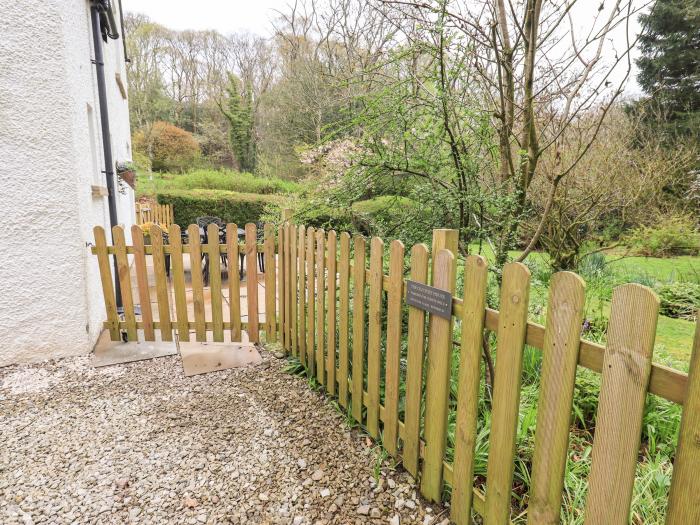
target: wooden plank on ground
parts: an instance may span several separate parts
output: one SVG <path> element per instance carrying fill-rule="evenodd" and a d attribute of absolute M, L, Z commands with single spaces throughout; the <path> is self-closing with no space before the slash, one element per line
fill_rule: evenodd
<path fill-rule="evenodd" d="M 150 234 L 153 252 L 153 264 L 155 280 L 157 298 L 159 321 L 159 326 L 162 341 L 173 341 L 172 327 L 170 314 L 169 291 L 165 266 L 165 256 L 163 248 L 163 240 L 162 231 L 159 226 L 154 224 L 150 230 Z"/>
<path fill-rule="evenodd" d="M 577 366 L 579 342 L 583 319 L 585 296 L 585 284 L 579 276 L 570 272 L 558 272 L 551 277 L 547 309 L 547 317 L 543 353 L 535 439 L 535 446 L 531 476 L 530 502 L 528 510 L 528 524 L 559 523 L 566 464 L 568 456 L 569 433 L 572 414 L 572 406 Z"/>
<path fill-rule="evenodd" d="M 642 418 L 650 374 L 659 307 L 659 300 L 651 290 L 638 284 L 626 284 L 615 289 L 613 293 L 599 400 L 596 416 L 596 427 L 592 452 L 588 494 L 585 511 L 585 524 L 590 525 L 598 524 L 615 525 L 628 524 L 641 435 Z"/>
<path fill-rule="evenodd" d="M 477 428 L 479 386 L 481 373 L 480 362 L 482 351 L 488 275 L 486 258 L 476 255 L 471 255 L 465 260 L 464 275 L 463 309 L 461 320 L 461 340 L 458 382 L 454 455 L 453 468 L 455 474 L 453 481 L 451 507 L 451 519 L 458 525 L 470 525 L 472 521 L 471 513 L 474 484 L 473 474 L 474 468 L 474 458 Z"/>
<path fill-rule="evenodd" d="M 209 278 L 211 305 L 213 328 L 213 342 L 224 342 L 223 317 L 223 304 L 222 289 L 221 266 L 221 255 L 219 245 L 219 229 L 217 224 L 212 223 L 208 225 L 207 232 L 208 245 L 207 250 L 209 254 Z"/>
<path fill-rule="evenodd" d="M 238 230 L 237 224 L 233 223 L 228 223 L 226 229 L 226 235 L 228 266 L 229 302 L 230 326 L 231 342 L 240 342 L 242 338 L 240 288 L 239 257 Z"/>
<path fill-rule="evenodd" d="M 396 456 L 398 452 L 398 416 L 402 322 L 402 304 L 403 282 L 404 256 L 405 251 L 403 243 L 398 240 L 393 240 L 390 246 L 389 279 L 389 286 L 387 302 L 387 325 L 386 348 L 384 420 L 383 435 L 383 444 L 389 454 Z"/>
<path fill-rule="evenodd" d="M 124 315 L 128 340 L 133 342 L 137 340 L 136 320 L 133 299 L 130 275 L 130 270 L 128 258 L 126 251 L 126 245 L 124 231 L 121 226 L 113 226 L 112 231 L 116 255 L 117 267 Z"/>
<path fill-rule="evenodd" d="M 195 223 L 188 226 L 188 242 L 190 250 L 190 262 L 194 317 L 195 325 L 196 341 L 201 342 L 206 342 L 207 338 L 206 333 L 206 325 L 205 310 L 203 288 L 202 261 L 201 242 L 200 237 L 199 228 Z"/>
<path fill-rule="evenodd" d="M 179 225 L 175 224 L 170 226 L 168 234 L 170 242 L 172 271 L 171 272 L 174 298 L 175 302 L 176 323 L 178 336 L 178 341 L 187 342 L 190 340 L 189 335 L 189 324 L 187 308 L 186 286 L 182 250 L 182 244 L 181 231 Z"/>
<path fill-rule="evenodd" d="M 325 233 L 323 229 L 318 229 L 316 236 L 316 311 L 317 318 L 316 323 L 316 377 L 321 385 L 325 384 L 325 365 L 324 361 L 325 329 Z"/>
<path fill-rule="evenodd" d="M 503 525 L 509 520 L 520 395 L 522 366 L 529 300 L 530 273 L 526 266 L 520 263 L 511 263 L 504 266 L 500 300 L 501 307 L 497 337 L 497 356 L 493 394 L 493 407 L 487 473 L 485 525 Z"/>
<path fill-rule="evenodd" d="M 442 496 L 442 466 L 446 446 L 448 405 L 449 401 L 452 336 L 452 318 L 448 319 L 431 315 L 429 326 L 428 354 L 426 380 L 425 437 L 425 452 L 421 482 L 421 493 L 430 501 L 440 501 Z M 439 250 L 433 263 L 433 286 L 454 293 L 455 279 L 455 264 L 453 252 L 446 249 Z"/>
<path fill-rule="evenodd" d="M 352 405 L 352 416 L 360 425 L 363 420 L 362 416 L 363 408 L 362 392 L 364 391 L 364 367 L 365 333 L 365 289 L 366 245 L 365 238 L 357 234 L 354 238 L 353 298 L 353 306 L 352 363 L 352 390 L 353 394 L 351 399 Z"/>
<path fill-rule="evenodd" d="M 245 228 L 246 250 L 246 277 L 247 293 L 248 319 L 247 330 L 250 342 L 259 343 L 259 326 L 258 303 L 258 287 L 257 268 L 258 264 L 257 257 L 257 229 L 255 223 L 248 223 Z"/>
<path fill-rule="evenodd" d="M 690 359 L 687 394 L 683 408 L 678 444 L 674 465 L 666 519 L 666 525 L 683 525 L 693 523 L 700 523 L 700 505 L 698 505 L 698 496 L 700 492 L 700 424 L 700 310 L 697 316 L 693 348 Z"/>
<path fill-rule="evenodd" d="M 329 394 L 335 395 L 336 389 L 336 326 L 337 256 L 337 236 L 335 231 L 331 230 L 328 234 L 327 247 L 327 267 L 328 271 L 327 284 L 327 333 L 327 374 L 326 389 Z"/>
<path fill-rule="evenodd" d="M 316 302 L 315 297 L 315 254 L 314 250 L 316 234 L 314 228 L 308 227 L 306 235 L 306 256 L 307 296 L 307 325 L 306 329 L 307 341 L 306 345 L 307 365 L 307 373 L 309 377 L 315 376 L 315 306 Z"/>
<path fill-rule="evenodd" d="M 338 358 L 339 362 L 338 375 L 338 382 L 339 402 L 342 407 L 347 408 L 348 404 L 348 385 L 349 363 L 349 289 L 350 267 L 350 235 L 346 232 L 340 233 L 340 256 L 338 265 L 339 273 L 339 343 Z"/>
<path fill-rule="evenodd" d="M 306 263 L 305 254 L 306 246 L 304 226 L 298 226 L 297 238 L 297 252 L 294 256 L 298 265 L 298 330 L 299 336 L 298 340 L 299 350 L 299 359 L 303 366 L 307 366 L 306 357 Z"/>
<path fill-rule="evenodd" d="M 276 280 L 275 257 L 275 245 L 274 226 L 270 223 L 265 223 L 264 228 L 264 257 L 265 271 L 264 275 L 265 289 L 265 326 L 266 342 L 276 342 Z"/>
<path fill-rule="evenodd" d="M 403 442 L 403 463 L 405 468 L 414 478 L 418 478 L 418 467 L 420 447 L 420 429 L 424 355 L 425 337 L 425 311 L 409 305 L 406 381 L 405 420 Z M 411 251 L 411 264 L 410 279 L 420 283 L 427 283 L 428 275 L 428 247 L 424 244 L 416 244 Z"/>
<path fill-rule="evenodd" d="M 95 226 L 93 229 L 101 281 L 108 326 L 109 324 L 110 338 L 113 341 L 120 341 L 119 318 L 116 306 L 116 299 L 107 247 L 105 231 L 101 226 Z"/>
<path fill-rule="evenodd" d="M 155 341 L 155 336 L 153 324 L 153 319 L 145 253 L 144 237 L 142 229 L 138 225 L 134 224 L 131 229 L 132 237 L 132 243 L 134 247 L 134 264 L 136 275 L 143 328 L 145 341 Z"/>

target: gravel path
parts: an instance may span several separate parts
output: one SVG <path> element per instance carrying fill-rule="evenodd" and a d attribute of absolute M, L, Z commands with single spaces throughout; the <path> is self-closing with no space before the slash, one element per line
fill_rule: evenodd
<path fill-rule="evenodd" d="M 259 366 L 184 378 L 178 356 L 93 370 L 89 357 L 70 358 L 35 365 L 0 368 L 0 524 L 63 523 L 122 523 L 351 524 L 355 523 L 436 524 L 445 520 L 439 507 L 428 508 L 418 497 L 408 475 L 385 462 L 378 465 L 379 451 L 360 433 L 345 426 L 344 418 L 317 393 L 310 390 L 303 379 L 283 372 L 284 362 L 263 351 L 263 363 Z"/>

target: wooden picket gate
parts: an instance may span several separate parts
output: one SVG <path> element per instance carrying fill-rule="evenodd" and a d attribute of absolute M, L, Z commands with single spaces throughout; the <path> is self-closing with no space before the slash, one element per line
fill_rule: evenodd
<path fill-rule="evenodd" d="M 149 338 L 159 329 L 163 340 L 195 328 L 197 340 L 205 340 L 208 330 L 219 341 L 227 329 L 235 341 L 245 329 L 253 342 L 259 339 L 257 295 L 249 287 L 257 285 L 255 253 L 262 249 L 265 255 L 265 341 L 278 341 L 337 402 L 419 481 L 421 494 L 430 500 L 442 501 L 446 485 L 451 486 L 451 519 L 459 525 L 470 524 L 473 509 L 487 525 L 509 524 L 524 345 L 542 350 L 543 356 L 527 521 L 531 524 L 559 523 L 576 373 L 578 365 L 602 374 L 585 517 L 585 524 L 628 524 L 640 439 L 644 402 L 648 392 L 684 406 L 666 519 L 668 525 L 700 523 L 700 356 L 700 327 L 697 331 L 688 374 L 651 362 L 659 303 L 653 291 L 636 284 L 623 285 L 614 290 L 606 346 L 581 339 L 585 285 L 581 277 L 566 271 L 552 276 L 545 326 L 528 321 L 530 276 L 527 267 L 516 262 L 504 266 L 499 312 L 486 306 L 487 261 L 478 255 L 464 260 L 464 295 L 454 299 L 451 319 L 442 318 L 405 304 L 405 247 L 399 240 L 390 243 L 386 266 L 384 241 L 360 237 L 285 223 L 277 230 L 265 224 L 263 245 L 257 245 L 255 225 L 246 225 L 246 244 L 238 246 L 235 225 L 229 225 L 226 244 L 210 243 L 201 247 L 193 229 L 190 244 L 181 246 L 179 226 L 169 227 L 170 245 L 163 245 L 157 226 L 151 234 L 152 245 L 145 246 L 139 228 L 132 228 L 133 246 L 126 246 L 121 229 L 114 229 L 114 246 L 107 246 L 104 230 L 95 227 L 96 247 L 103 283 L 109 330 L 114 340 L 124 329 L 131 340 L 141 328 Z M 202 249 L 215 261 L 224 252 L 232 260 L 241 248 L 248 256 L 248 323 L 242 323 L 236 306 L 239 283 L 235 270 L 229 280 L 231 319 L 223 321 L 219 304 L 211 304 L 212 320 L 204 319 L 200 266 Z M 423 243 L 411 247 L 407 278 L 455 293 L 457 234 L 454 230 L 434 230 L 431 253 Z M 496 333 L 496 366 L 485 493 L 474 487 L 474 465 L 482 342 L 486 331 Z M 165 253 L 172 257 L 176 320 L 164 315 L 155 321 L 142 311 L 140 322 L 135 319 L 127 259 L 132 253 L 140 292 L 146 280 L 145 255 L 152 255 L 160 312 L 168 312 L 168 291 L 163 262 Z M 186 315 L 182 254 L 191 254 L 195 314 L 194 323 Z M 125 314 L 120 321 L 115 306 L 108 255 L 116 253 Z M 456 401 L 451 400 L 450 386 L 453 346 L 460 345 Z M 456 421 L 453 461 L 449 460 L 446 448 L 448 417 L 451 404 Z M 220 297 L 221 269 L 216 262 L 212 267 L 211 297 Z M 454 342 L 455 322 L 460 323 L 461 340 Z M 212 228 L 208 239 L 219 239 Z"/>
<path fill-rule="evenodd" d="M 226 244 L 219 244 L 219 226 L 210 223 L 207 232 L 208 243 L 201 244 L 199 227 L 195 224 L 188 227 L 188 242 L 183 245 L 180 226 L 174 224 L 167 230 L 169 243 L 164 243 L 163 230 L 155 223 L 149 230 L 150 244 L 146 244 L 143 231 L 136 225 L 131 227 L 132 244 L 127 247 L 123 227 L 115 226 L 112 230 L 113 245 L 108 245 L 104 228 L 98 226 L 94 228 L 95 242 L 92 252 L 97 255 L 107 318 L 105 325 L 114 341 L 122 340 L 137 341 L 138 330 L 143 330 L 143 340 L 154 342 L 157 330 L 163 341 L 172 341 L 175 333 L 180 341 L 190 341 L 190 330 L 194 330 L 196 341 L 207 341 L 207 333 L 211 332 L 213 342 L 225 342 L 224 333 L 228 332 L 230 341 L 240 341 L 244 330 L 251 342 L 259 342 L 259 306 L 263 306 L 266 317 L 264 327 L 267 341 L 275 341 L 277 332 L 275 307 L 276 279 L 274 230 L 272 225 L 265 225 L 263 245 L 257 244 L 257 229 L 255 224 L 250 223 L 245 226 L 245 242 L 239 245 L 237 224 L 228 224 L 226 228 Z M 239 252 L 244 254 L 246 263 L 247 321 L 242 322 L 238 265 Z M 258 251 L 265 253 L 265 305 L 258 305 Z M 228 271 L 229 317 L 224 320 L 221 255 L 228 257 Z M 110 261 L 111 254 L 116 257 L 123 311 L 122 320 L 118 313 Z M 157 319 L 152 310 L 146 256 L 151 256 L 153 277 L 157 298 Z M 185 253 L 189 256 L 193 310 L 193 319 L 188 315 L 187 288 L 184 260 Z M 209 265 L 209 304 L 205 305 L 203 262 L 205 255 Z M 134 298 L 129 256 L 133 256 L 137 293 Z M 168 279 L 166 266 L 168 260 L 173 268 Z M 211 318 L 206 320 L 206 306 L 210 306 Z M 135 307 L 137 299 L 140 306 L 139 316 Z"/>

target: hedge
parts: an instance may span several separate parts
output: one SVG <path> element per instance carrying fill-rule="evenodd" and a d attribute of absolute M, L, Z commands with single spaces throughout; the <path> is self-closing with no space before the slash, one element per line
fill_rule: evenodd
<path fill-rule="evenodd" d="M 217 216 L 227 223 L 231 222 L 240 225 L 250 222 L 258 222 L 263 214 L 271 208 L 279 208 L 281 201 L 280 197 L 273 195 L 251 194 L 220 190 L 175 190 L 167 192 L 160 193 L 157 198 L 159 204 L 171 204 L 173 208 L 174 220 L 181 228 L 185 228 L 190 224 L 196 223 L 196 218 L 202 216 Z"/>

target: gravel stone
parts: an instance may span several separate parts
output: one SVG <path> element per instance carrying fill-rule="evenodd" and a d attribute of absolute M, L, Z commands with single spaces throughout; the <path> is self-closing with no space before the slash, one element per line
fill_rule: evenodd
<path fill-rule="evenodd" d="M 368 447 L 372 444 L 363 433 L 348 428 L 323 395 L 309 389 L 304 378 L 284 373 L 286 362 L 264 351 L 262 365 L 184 378 L 178 356 L 94 369 L 89 355 L 30 365 L 16 365 L 0 369 L 0 503 L 0 521 L 3 525 L 30 524 L 150 524 L 173 523 L 199 524 L 332 525 L 376 523 L 385 514 L 390 525 L 423 525 L 427 505 L 419 498 L 414 502 L 415 485 L 409 476 L 384 463 L 379 480 L 374 480 L 375 458 Z"/>

